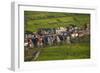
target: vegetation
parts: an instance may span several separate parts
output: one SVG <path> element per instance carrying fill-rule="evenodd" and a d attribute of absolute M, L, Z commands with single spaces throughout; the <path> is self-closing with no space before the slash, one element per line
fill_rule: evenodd
<path fill-rule="evenodd" d="M 42 12 L 30 11 L 26 11 L 24 12 L 25 16 L 24 19 L 25 17 L 25 31 L 29 31 L 33 32 L 37 31 L 38 28 L 57 28 L 58 26 L 65 27 L 69 26 L 70 24 L 74 24 L 78 26 L 81 26 L 87 23 L 90 23 L 90 14 L 79 14 L 75 13 L 77 14 L 73 13 L 66 13 L 52 12 Z"/>

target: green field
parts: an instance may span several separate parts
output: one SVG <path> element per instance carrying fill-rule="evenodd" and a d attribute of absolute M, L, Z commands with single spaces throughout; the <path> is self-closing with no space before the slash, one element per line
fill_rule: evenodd
<path fill-rule="evenodd" d="M 44 48 L 39 57 L 37 60 L 58 60 L 71 59 L 85 59 L 90 58 L 89 50 L 90 52 L 89 48 L 89 44 L 82 43 L 80 44 L 75 44 L 67 45 L 55 46 L 47 48 Z"/>
<path fill-rule="evenodd" d="M 59 60 L 74 59 L 89 59 L 90 57 L 90 46 L 89 42 L 91 42 L 87 39 L 89 39 L 89 36 L 85 36 L 87 37 L 81 38 L 82 39 L 79 44 L 78 42 L 76 43 L 77 42 L 70 44 L 63 43 L 65 44 L 55 46 L 43 48 L 43 49 L 40 55 L 37 60 L 39 61 L 42 60 Z"/>
<path fill-rule="evenodd" d="M 67 13 L 51 12 L 41 12 L 37 11 L 39 12 L 35 11 L 25 11 L 24 14 L 24 18 L 25 24 L 24 29 L 25 33 L 26 31 L 33 32 L 38 32 L 36 31 L 40 28 L 51 28 L 66 27 L 70 25 L 70 24 L 74 24 L 79 27 L 81 27 L 85 24 L 90 24 L 90 14 L 83 14 Z M 26 61 L 34 61 L 34 57 L 32 57 L 32 52 L 34 52 L 36 50 L 40 50 L 41 52 L 36 61 L 52 60 L 59 60 L 74 59 L 89 59 L 90 57 L 90 37 L 89 35 L 81 38 L 80 37 L 80 41 L 76 40 L 73 40 L 74 43 L 68 44 L 64 43 L 59 45 L 54 46 L 53 44 L 53 46 L 49 46 L 42 48 L 32 48 L 27 51 L 28 55 L 26 56 L 25 54 L 24 59 Z"/>
<path fill-rule="evenodd" d="M 33 32 L 37 31 L 38 28 L 53 28 L 62 27 L 66 27 L 70 25 L 70 24 L 74 24 L 78 26 L 81 26 L 87 23 L 89 24 L 90 22 L 90 14 L 80 14 L 70 13 L 66 13 L 52 12 L 40 12 L 30 11 L 26 11 L 24 12 L 25 24 L 25 31 L 28 31 Z"/>
<path fill-rule="evenodd" d="M 36 61 L 43 61 L 47 60 L 45 61 L 50 60 L 66 60 L 70 59 L 68 60 L 75 59 L 89 59 L 90 57 L 90 41 L 89 40 L 90 36 L 85 36 L 87 37 L 84 37 L 80 39 L 82 41 L 76 42 L 76 40 L 73 42 L 75 43 L 69 44 L 64 43 L 59 45 L 54 46 L 50 46 L 43 48 L 32 48 L 28 50 L 28 54 L 29 52 L 28 56 L 23 57 L 25 58 L 25 61 L 34 61 L 34 57 L 32 57 L 32 52 L 36 50 L 41 50 L 41 52 L 39 56 Z"/>

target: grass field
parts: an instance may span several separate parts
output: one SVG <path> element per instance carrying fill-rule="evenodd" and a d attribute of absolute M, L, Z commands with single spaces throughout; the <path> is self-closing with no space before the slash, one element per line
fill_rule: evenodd
<path fill-rule="evenodd" d="M 24 26 L 25 24 L 24 28 L 25 26 L 24 31 L 27 32 L 25 31 L 34 32 L 38 32 L 36 31 L 40 28 L 51 28 L 66 27 L 70 25 L 70 24 L 74 24 L 79 27 L 81 27 L 85 24 L 88 23 L 86 24 L 90 24 L 90 14 L 83 14 L 71 13 L 67 13 L 51 12 L 41 12 L 37 11 L 39 12 L 35 11 L 25 11 L 24 14 L 24 19 L 25 23 Z M 32 48 L 28 50 L 28 55 L 26 56 L 25 54 L 24 58 L 24 61 L 34 61 L 34 58 L 32 56 L 32 52 L 34 52 L 36 50 L 41 50 L 41 52 L 36 61 L 53 60 L 63 60 L 67 59 L 65 60 L 70 59 L 89 59 L 91 57 L 90 54 L 90 36 L 87 36 L 80 39 L 80 41 L 74 40 L 73 39 L 73 43 L 69 44 L 64 43 L 59 45 L 53 46 L 48 46 L 40 49 L 38 48 Z"/>
<path fill-rule="evenodd" d="M 62 27 L 66 27 L 70 25 L 70 24 L 74 24 L 78 26 L 81 26 L 87 23 L 90 23 L 90 14 L 80 14 L 70 13 L 66 13 L 52 12 L 43 12 L 29 11 L 25 11 L 24 13 L 25 17 L 24 15 L 25 19 L 25 31 L 36 32 L 38 28 L 53 28 Z"/>
<path fill-rule="evenodd" d="M 41 50 L 41 52 L 39 56 L 36 61 L 43 61 L 47 60 L 45 61 L 50 60 L 66 60 L 70 59 L 68 60 L 75 59 L 89 59 L 90 57 L 90 45 L 89 36 L 87 36 L 85 37 L 80 39 L 83 39 L 79 42 L 77 42 L 70 44 L 63 43 L 63 44 L 55 46 L 50 46 L 43 48 L 37 50 Z M 32 52 L 38 48 L 33 48 L 29 50 L 29 55 L 30 53 L 29 57 L 24 61 L 34 61 L 34 58 L 30 57 L 31 55 L 32 57 Z"/>
<path fill-rule="evenodd" d="M 41 51 L 41 53 L 39 57 L 38 60 L 58 60 L 71 59 L 85 59 L 90 58 L 90 52 L 89 54 L 90 49 L 89 48 L 89 44 L 83 43 L 79 43 L 81 44 L 75 44 L 67 45 L 55 46 L 47 48 L 44 48 L 42 53 Z"/>
<path fill-rule="evenodd" d="M 57 46 L 55 46 L 44 48 L 43 49 L 40 55 L 37 60 L 39 61 L 42 60 L 60 60 L 73 59 L 89 59 L 90 57 L 90 45 L 88 39 L 87 41 L 85 37 L 84 40 L 83 38 L 84 42 L 83 41 L 79 43 L 65 44 Z"/>

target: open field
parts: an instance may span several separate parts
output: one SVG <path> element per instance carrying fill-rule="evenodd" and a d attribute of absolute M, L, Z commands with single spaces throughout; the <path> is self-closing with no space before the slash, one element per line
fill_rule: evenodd
<path fill-rule="evenodd" d="M 87 37 L 81 38 L 81 41 L 80 42 L 76 42 L 76 40 L 74 43 L 70 44 L 62 43 L 64 44 L 54 46 L 50 46 L 43 48 L 39 49 L 38 47 L 38 50 L 41 50 L 41 52 L 39 56 L 36 60 L 37 61 L 52 60 L 65 60 L 70 59 L 68 60 L 75 59 L 89 59 L 90 57 L 90 45 L 89 36 L 85 36 Z M 33 48 L 29 49 L 28 53 L 30 54 L 26 57 L 25 56 L 25 61 L 34 61 L 34 57 L 32 57 L 32 52 L 36 50 L 37 48 Z"/>
<path fill-rule="evenodd" d="M 43 49 L 43 53 L 42 51 L 38 59 L 36 60 L 57 60 L 72 59 L 89 59 L 90 57 L 90 46 L 89 42 L 91 42 L 87 39 L 89 39 L 89 36 L 87 36 L 83 38 L 82 39 L 79 44 L 77 41 L 77 43 L 67 44 L 64 43 L 64 44 L 57 46 L 48 47 Z"/>
<path fill-rule="evenodd" d="M 82 26 L 87 23 L 90 23 L 90 15 L 88 14 L 80 14 L 66 13 L 61 13 L 55 12 L 57 13 L 53 12 L 36 12 L 32 11 L 34 12 L 30 11 L 26 11 L 24 12 L 25 16 L 25 31 L 28 31 L 33 32 L 37 31 L 38 28 L 53 28 L 62 27 L 66 27 L 70 25 L 70 24 L 74 24 L 78 26 Z"/>
<path fill-rule="evenodd" d="M 90 49 L 89 44 L 81 43 L 80 44 L 76 44 L 66 45 L 57 46 L 46 48 L 43 49 L 43 53 L 42 51 L 41 53 L 37 60 L 58 60 L 71 59 L 86 59 L 90 58 L 90 54 L 89 51 L 90 51 L 89 47 Z"/>

